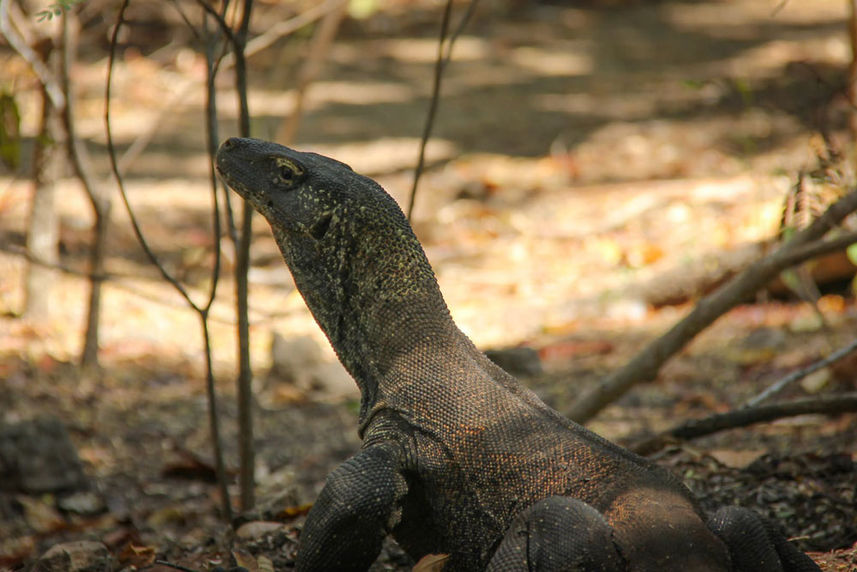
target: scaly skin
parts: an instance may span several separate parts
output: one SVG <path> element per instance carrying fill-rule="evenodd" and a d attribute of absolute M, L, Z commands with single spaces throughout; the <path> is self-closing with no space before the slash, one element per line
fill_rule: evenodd
<path fill-rule="evenodd" d="M 452 321 L 427 258 L 396 202 L 375 182 L 334 159 L 252 139 L 228 139 L 217 152 L 217 169 L 224 181 L 267 219 L 300 293 L 361 391 L 360 426 L 363 449 L 331 473 L 303 528 L 297 570 L 365 570 L 375 560 L 388 533 L 416 560 L 428 554 L 450 554 L 444 570 L 554 570 L 799 571 L 819 569 L 754 513 L 737 508 L 721 510 L 708 521 L 689 492 L 671 473 L 562 417 L 478 351 Z"/>

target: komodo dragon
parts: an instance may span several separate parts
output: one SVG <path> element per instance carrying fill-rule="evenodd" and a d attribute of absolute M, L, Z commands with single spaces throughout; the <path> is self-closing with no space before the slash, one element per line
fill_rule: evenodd
<path fill-rule="evenodd" d="M 690 493 L 673 474 L 562 417 L 481 353 L 453 322 L 423 249 L 395 201 L 375 182 L 333 159 L 259 140 L 231 138 L 217 152 L 216 167 L 224 181 L 267 219 L 300 293 L 362 393 L 359 426 L 363 448 L 331 473 L 304 526 L 297 558 L 297 570 L 366 570 L 375 560 L 388 533 L 415 561 L 428 554 L 449 554 L 443 570 L 479 570 L 788 571 L 818 570 L 817 566 L 756 513 L 736 507 L 722 509 L 707 519 Z"/>

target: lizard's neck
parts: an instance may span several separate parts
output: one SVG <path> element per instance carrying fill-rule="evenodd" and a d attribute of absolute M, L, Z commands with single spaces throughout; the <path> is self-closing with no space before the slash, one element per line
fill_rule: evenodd
<path fill-rule="evenodd" d="M 361 391 L 361 420 L 376 403 L 381 383 L 405 363 L 411 363 L 416 348 L 447 344 L 462 335 L 452 320 L 429 263 L 416 238 L 408 228 L 406 232 L 377 243 L 367 239 L 330 245 L 328 252 L 337 254 L 335 260 L 322 255 L 304 268 L 287 241 L 279 241 L 297 285 L 315 318 L 327 336 L 342 363 L 354 378 Z M 321 266 L 317 262 L 319 258 L 327 262 Z"/>
<path fill-rule="evenodd" d="M 343 283 L 343 297 L 335 329 L 329 336 L 338 354 L 361 388 L 362 396 L 361 418 L 375 403 L 386 379 L 397 375 L 396 370 L 413 361 L 412 356 L 427 345 L 444 344 L 458 333 L 427 260 L 422 260 L 412 265 L 381 261 L 376 265 L 369 266 L 358 262 L 353 264 Z"/>

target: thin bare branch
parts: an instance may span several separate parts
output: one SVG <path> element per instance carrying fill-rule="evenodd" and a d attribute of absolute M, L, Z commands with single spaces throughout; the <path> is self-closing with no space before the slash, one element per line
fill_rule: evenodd
<path fill-rule="evenodd" d="M 102 283 L 109 283 L 114 287 L 148 302 L 170 308 L 195 310 L 189 308 L 183 300 L 175 300 L 165 297 L 158 293 L 145 290 L 131 284 L 140 278 L 138 274 L 115 273 L 104 271 L 102 278 Z M 88 278 L 92 273 L 88 270 L 83 270 L 60 263 L 50 263 L 36 258 L 24 248 L 14 245 L 0 244 L 0 252 L 20 257 L 35 265 L 57 270 L 67 275 L 82 278 Z M 295 309 L 272 312 L 269 307 L 258 306 L 250 308 L 256 325 L 267 324 L 299 313 L 300 309 Z M 209 319 L 221 324 L 235 326 L 236 322 L 223 316 L 216 316 L 209 312 Z M 201 291 L 200 296 L 205 295 Z"/>
<path fill-rule="evenodd" d="M 472 0 L 447 44 L 447 38 L 451 13 L 452 0 L 447 0 L 443 13 L 438 43 L 438 52 L 435 65 L 432 93 L 421 139 L 417 163 L 414 174 L 407 212 L 407 217 L 410 222 L 415 203 L 418 184 L 425 166 L 425 156 L 427 144 L 432 131 L 439 103 L 442 79 L 445 68 L 451 59 L 455 42 L 463 31 L 475 10 L 478 0 Z"/>
<path fill-rule="evenodd" d="M 203 25 L 206 36 L 206 53 L 207 71 L 206 94 L 206 119 L 207 149 L 209 157 L 209 173 L 212 201 L 212 238 L 214 245 L 214 262 L 211 274 L 209 296 L 206 303 L 199 313 L 200 322 L 203 334 L 206 378 L 206 391 L 209 404 L 208 412 L 210 432 L 215 452 L 215 469 L 221 494 L 226 500 L 223 504 L 224 518 L 230 523 L 232 519 L 232 512 L 227 487 L 226 471 L 222 451 L 218 413 L 209 322 L 209 314 L 216 296 L 221 264 L 221 245 L 220 241 L 221 229 L 218 193 L 218 180 L 214 167 L 214 157 L 218 143 L 216 108 L 216 94 L 215 83 L 217 68 L 215 53 L 218 36 L 208 33 L 207 18 L 205 18 Z"/>
<path fill-rule="evenodd" d="M 778 393 L 790 384 L 811 374 L 812 373 L 836 362 L 857 350 L 857 338 L 849 344 L 833 352 L 825 358 L 817 361 L 804 368 L 791 373 L 783 377 L 756 396 L 745 403 L 742 408 L 754 407 Z"/>
<path fill-rule="evenodd" d="M 287 36 L 300 29 L 316 21 L 337 8 L 339 4 L 346 3 L 341 0 L 328 0 L 309 9 L 286 21 L 273 24 L 262 34 L 247 42 L 244 51 L 244 56 L 249 57 L 265 49 L 281 38 Z M 233 61 L 227 58 L 225 65 L 232 65 Z"/>
<path fill-rule="evenodd" d="M 218 23 L 220 30 L 231 45 L 236 46 L 237 38 L 233 33 L 231 28 L 225 20 L 222 14 L 218 12 L 203 0 L 197 0 L 197 4 L 203 9 L 205 13 L 213 18 Z"/>
<path fill-rule="evenodd" d="M 457 40 L 463 32 L 475 12 L 479 0 L 471 0 L 471 1 L 450 38 L 443 63 L 444 67 L 448 64 L 452 56 L 454 45 Z"/>
<path fill-rule="evenodd" d="M 206 42 L 207 81 L 206 86 L 206 116 L 207 150 L 209 157 L 209 179 L 211 187 L 212 205 L 212 238 L 214 246 L 214 264 L 212 269 L 209 296 L 203 310 L 206 319 L 214 302 L 219 281 L 221 265 L 221 228 L 220 211 L 218 195 L 219 179 L 214 168 L 214 162 L 216 150 L 219 143 L 215 79 L 217 72 L 217 59 L 215 53 L 217 41 L 215 35 L 209 35 Z"/>
<path fill-rule="evenodd" d="M 108 60 L 107 78 L 105 92 L 105 126 L 107 142 L 107 149 L 112 171 L 123 202 L 129 215 L 133 230 L 148 259 L 157 269 L 164 280 L 171 284 L 193 309 L 201 311 L 200 307 L 195 303 L 181 283 L 173 277 L 160 261 L 146 240 L 133 209 L 130 203 L 116 157 L 116 151 L 111 128 L 111 94 L 113 74 L 115 62 L 118 33 L 124 21 L 124 15 L 131 0 L 123 0 L 111 38 Z"/>
<path fill-rule="evenodd" d="M 631 446 L 631 450 L 643 455 L 649 455 L 669 445 L 712 434 L 724 430 L 748 426 L 756 423 L 773 421 L 782 418 L 808 414 L 834 415 L 857 411 L 857 392 L 844 393 L 799 399 L 791 401 L 734 410 L 724 413 L 686 422 L 674 428 Z"/>
<path fill-rule="evenodd" d="M 219 492 L 221 496 L 221 508 L 224 520 L 228 523 L 232 522 L 233 514 L 230 496 L 228 492 L 226 471 L 223 457 L 219 426 L 216 389 L 213 368 L 211 337 L 208 319 L 204 313 L 198 313 L 203 336 L 206 378 L 206 392 L 208 404 L 208 411 L 209 429 L 212 441 L 212 447 L 214 451 L 215 469 Z"/>
<path fill-rule="evenodd" d="M 77 26 L 77 20 L 72 12 L 67 12 L 62 20 L 63 55 L 60 82 L 62 91 L 65 95 L 67 104 L 64 109 L 63 119 L 68 138 L 70 160 L 75 173 L 81 181 L 94 210 L 98 212 L 103 210 L 106 196 L 106 191 L 93 174 L 91 167 L 92 162 L 85 145 L 77 135 L 74 105 L 75 101 L 74 92 L 75 88 L 72 79 L 71 68 L 76 57 L 76 38 L 77 30 L 69 29 Z"/>
<path fill-rule="evenodd" d="M 770 15 L 771 19 L 772 18 L 776 17 L 783 8 L 787 5 L 789 0 L 781 0 L 779 4 L 773 9 Z"/>

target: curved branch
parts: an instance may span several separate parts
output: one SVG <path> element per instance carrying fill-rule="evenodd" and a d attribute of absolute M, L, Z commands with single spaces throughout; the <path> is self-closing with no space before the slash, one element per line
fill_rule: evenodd
<path fill-rule="evenodd" d="M 692 420 L 629 447 L 633 451 L 642 455 L 649 455 L 658 451 L 669 445 L 712 434 L 723 430 L 743 427 L 757 423 L 771 421 L 782 418 L 808 414 L 816 414 L 833 415 L 857 411 L 857 392 L 844 393 L 799 399 L 791 401 L 734 410 L 696 420 Z"/>
<path fill-rule="evenodd" d="M 215 80 L 218 68 L 218 58 L 215 57 L 216 37 L 212 35 L 206 38 L 206 56 L 207 70 L 206 93 L 206 117 L 207 151 L 209 158 L 209 179 L 211 187 L 212 203 L 212 237 L 214 244 L 214 263 L 211 275 L 211 282 L 207 301 L 202 309 L 205 319 L 207 319 L 216 297 L 220 274 L 221 264 L 221 232 L 220 205 L 218 197 L 218 178 L 214 166 L 214 159 L 219 139 L 218 130 Z M 208 32 L 207 25 L 204 31 Z"/>
<path fill-rule="evenodd" d="M 424 169 L 426 148 L 433 127 L 437 109 L 439 104 L 441 85 L 444 69 L 451 59 L 454 43 L 463 31 L 474 11 L 478 0 L 471 0 L 467 10 L 449 40 L 448 45 L 444 45 L 447 38 L 451 13 L 452 0 L 447 0 L 443 14 L 438 42 L 438 52 L 435 64 L 434 76 L 431 99 L 421 139 L 418 158 L 411 190 L 407 212 L 407 218 L 410 222 L 415 203 L 418 184 Z"/>
<path fill-rule="evenodd" d="M 195 303 L 181 283 L 167 271 L 146 240 L 130 202 L 124 185 L 124 181 L 119 169 L 111 126 L 111 93 L 113 73 L 116 55 L 116 49 L 118 34 L 124 21 L 124 15 L 131 0 L 123 0 L 111 38 L 108 60 L 108 66 L 105 93 L 105 124 L 108 154 L 112 172 L 119 188 L 120 195 L 128 213 L 134 233 L 150 262 L 157 268 L 163 279 L 173 286 L 192 308 L 198 312 L 202 309 Z"/>
<path fill-rule="evenodd" d="M 109 223 L 112 204 L 106 188 L 97 181 L 91 170 L 91 162 L 85 145 L 76 132 L 75 87 L 72 80 L 72 66 L 77 57 L 79 23 L 75 12 L 67 11 L 61 21 L 62 57 L 60 71 L 60 79 L 66 102 L 61 114 L 66 134 L 67 151 L 76 176 L 80 180 L 93 209 L 94 219 L 88 277 L 90 286 L 84 344 L 80 360 L 81 366 L 85 369 L 97 368 L 101 311 L 101 300 L 102 288 L 105 278 L 105 256 L 107 245 Z"/>

